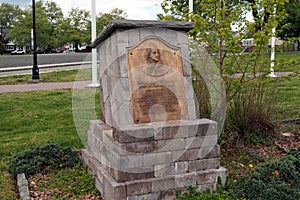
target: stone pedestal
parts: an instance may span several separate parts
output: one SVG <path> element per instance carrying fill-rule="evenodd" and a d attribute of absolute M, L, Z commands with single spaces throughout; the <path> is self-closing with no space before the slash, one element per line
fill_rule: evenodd
<path fill-rule="evenodd" d="M 117 20 L 110 23 L 93 44 L 97 49 L 100 55 L 100 78 L 101 89 L 100 94 L 101 120 L 90 121 L 87 149 L 82 151 L 83 162 L 90 168 L 96 179 L 96 186 L 101 192 L 103 197 L 110 200 L 161 199 L 175 199 L 175 192 L 184 192 L 188 186 L 194 186 L 200 191 L 207 189 L 215 190 L 217 186 L 217 178 L 221 177 L 223 184 L 226 179 L 227 170 L 220 166 L 220 150 L 217 143 L 218 135 L 216 122 L 206 119 L 197 119 L 196 101 L 193 93 L 191 72 L 186 32 L 192 28 L 194 24 L 187 22 Z"/>

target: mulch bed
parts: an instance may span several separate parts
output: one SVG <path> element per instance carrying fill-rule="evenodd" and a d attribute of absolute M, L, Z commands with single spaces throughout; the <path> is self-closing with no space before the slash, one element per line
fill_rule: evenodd
<path fill-rule="evenodd" d="M 29 184 L 29 188 L 31 200 L 49 200 L 54 198 L 52 197 L 57 197 L 69 199 L 80 200 L 103 200 L 100 196 L 90 195 L 88 194 L 83 196 L 75 197 L 75 195 L 71 193 L 62 192 L 60 189 L 56 188 L 49 189 L 43 187 L 50 181 L 50 177 L 46 174 L 38 174 L 36 175 L 27 177 Z"/>
<path fill-rule="evenodd" d="M 287 155 L 291 148 L 300 148 L 300 127 L 296 124 L 282 124 L 276 128 L 279 132 L 277 137 L 275 141 L 270 145 L 256 144 L 258 145 L 236 146 L 229 145 L 226 147 L 221 147 L 222 152 L 221 155 L 221 165 L 229 170 L 229 176 L 231 180 L 235 182 L 242 176 L 247 176 L 251 171 L 255 170 L 255 167 L 268 160 L 275 159 L 279 159 Z"/>

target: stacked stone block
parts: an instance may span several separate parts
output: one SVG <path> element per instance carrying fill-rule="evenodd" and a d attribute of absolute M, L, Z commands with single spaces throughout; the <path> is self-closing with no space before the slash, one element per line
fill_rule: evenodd
<path fill-rule="evenodd" d="M 155 197 L 165 197 L 163 199 L 174 199 L 176 191 L 184 191 L 190 184 L 200 190 L 208 189 L 215 190 L 217 183 L 217 178 L 219 175 L 224 182 L 226 178 L 226 169 L 220 167 L 220 152 L 219 147 L 216 143 L 217 139 L 217 128 L 215 122 L 205 119 L 198 119 L 193 120 L 168 122 L 164 124 L 159 122 L 140 125 L 139 128 L 130 126 L 122 129 L 115 129 L 108 126 L 99 120 L 91 121 L 88 142 L 88 149 L 83 151 L 84 160 L 91 170 L 96 176 L 97 187 L 107 199 L 161 199 Z"/>

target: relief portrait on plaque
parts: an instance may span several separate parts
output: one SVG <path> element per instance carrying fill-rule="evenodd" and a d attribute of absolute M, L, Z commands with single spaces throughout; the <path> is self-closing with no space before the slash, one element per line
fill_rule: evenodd
<path fill-rule="evenodd" d="M 150 76 L 157 77 L 165 75 L 168 73 L 168 67 L 163 65 L 161 62 L 160 56 L 160 52 L 158 48 L 149 48 L 147 49 L 146 50 L 146 55 L 147 63 L 143 68 L 142 70 L 147 74 Z"/>
<path fill-rule="evenodd" d="M 152 37 L 143 40 L 133 47 L 127 49 L 127 59 L 129 71 L 129 83 L 130 87 L 133 118 L 135 124 L 155 122 L 159 122 L 176 120 L 187 119 L 187 111 L 184 87 L 184 78 L 182 74 L 182 63 L 179 48 L 171 46 L 161 39 L 156 37 Z"/>

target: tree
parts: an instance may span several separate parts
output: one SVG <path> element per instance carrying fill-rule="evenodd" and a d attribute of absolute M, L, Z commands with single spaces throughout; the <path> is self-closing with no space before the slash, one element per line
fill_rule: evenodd
<path fill-rule="evenodd" d="M 59 32 L 59 26 L 63 19 L 63 15 L 61 10 L 56 3 L 47 1 L 44 5 L 44 1 L 37 1 L 36 4 L 36 14 L 37 44 L 39 47 L 46 48 L 49 46 L 55 46 L 59 43 L 57 39 Z M 13 25 L 9 37 L 12 40 L 19 46 L 23 46 L 30 45 L 31 27 L 32 29 L 32 9 L 31 7 L 22 11 L 22 15 L 18 15 L 13 23 Z"/>
<path fill-rule="evenodd" d="M 298 50 L 300 50 L 300 38 L 299 40 L 300 34 L 300 0 L 291 0 L 288 2 L 286 2 L 285 7 L 286 12 L 287 16 L 284 19 L 279 25 L 279 29 L 278 34 L 282 39 L 286 39 L 289 38 L 298 42 Z"/>
<path fill-rule="evenodd" d="M 270 73 L 270 59 L 266 58 L 265 54 L 269 39 L 272 35 L 272 28 L 277 26 L 278 22 L 284 17 L 284 11 L 283 7 L 285 0 L 209 0 L 194 0 L 194 12 L 189 14 L 188 4 L 188 0 L 164 0 L 161 5 L 164 13 L 158 15 L 159 19 L 187 21 L 190 20 L 194 22 L 195 28 L 188 33 L 195 41 L 191 45 L 191 54 L 192 66 L 194 78 L 198 81 L 205 80 L 205 83 L 208 88 L 222 88 L 221 83 L 214 84 L 214 79 L 218 74 L 224 82 L 226 93 L 220 93 L 221 99 L 227 98 L 227 105 L 223 102 L 217 107 L 220 108 L 228 106 L 227 115 L 227 128 L 239 133 L 238 139 L 253 138 L 252 133 L 265 136 L 268 134 L 268 130 L 272 129 L 272 110 L 273 90 L 267 89 L 265 85 L 269 81 L 268 76 Z M 210 62 L 205 55 L 203 60 L 199 60 L 205 51 L 194 49 L 195 43 L 204 48 L 212 55 L 212 59 L 218 68 L 218 73 L 205 67 L 205 62 Z M 242 54 L 246 48 L 241 44 L 243 40 L 249 38 L 250 34 L 253 39 L 253 50 L 248 54 Z M 254 22 L 249 22 L 246 15 L 249 11 L 253 13 L 254 17 Z M 222 121 L 222 116 L 215 115 L 210 118 L 218 122 Z M 237 78 L 231 78 L 232 74 L 242 74 Z M 193 60 L 202 61 L 194 64 Z M 273 14 L 276 7 L 276 18 Z M 235 30 L 232 29 L 233 25 L 237 26 Z M 203 77 L 203 71 L 207 73 Z M 256 130 L 262 130 L 260 133 Z M 256 76 L 259 72 L 260 76 Z M 250 132 L 250 136 L 246 134 Z"/>
<path fill-rule="evenodd" d="M 78 46 L 82 44 L 87 44 L 87 45 L 91 44 L 91 23 L 90 16 L 88 11 L 76 8 L 73 8 L 69 13 L 68 17 L 64 21 L 61 30 L 62 28 L 62 40 L 66 43 L 72 43 L 75 45 L 75 49 L 78 50 Z M 115 8 L 109 13 L 99 13 L 96 18 L 97 35 L 98 34 L 99 34 L 110 21 L 114 19 L 124 19 L 127 15 L 124 11 L 120 9 Z"/>
<path fill-rule="evenodd" d="M 62 31 L 61 26 L 64 20 L 64 18 L 63 13 L 61 9 L 56 3 L 51 1 L 49 3 L 48 0 L 45 4 L 44 8 L 47 15 L 47 20 L 49 23 L 50 27 L 48 27 L 47 35 L 48 35 L 50 40 L 49 43 L 50 46 L 58 46 L 62 45 L 61 41 L 60 40 L 61 33 Z"/>
<path fill-rule="evenodd" d="M 9 39 L 14 41 L 15 42 L 17 46 L 23 46 L 30 45 L 31 43 L 31 39 L 32 17 L 32 8 L 29 8 L 24 10 L 22 15 L 18 15 L 16 20 L 13 24 L 13 27 L 8 37 Z M 37 41 L 37 45 L 44 48 L 51 44 L 51 40 L 48 34 L 49 32 L 50 23 L 49 23 L 47 14 L 43 5 L 43 1 L 39 1 L 37 2 L 36 3 L 36 25 L 37 33 L 36 37 Z"/>
<path fill-rule="evenodd" d="M 72 8 L 65 20 L 62 26 L 62 33 L 61 40 L 65 43 L 72 43 L 75 45 L 75 49 L 78 50 L 78 46 L 84 43 L 89 44 L 91 39 L 90 34 L 91 36 L 90 30 L 89 32 L 88 25 L 90 20 L 90 16 L 89 12 L 83 9 L 76 8 Z"/>
<path fill-rule="evenodd" d="M 266 0 L 255 1 L 255 7 L 250 1 L 220 0 L 194 0 L 194 13 L 188 13 L 188 0 L 182 0 L 178 1 L 170 0 L 165 0 L 161 3 L 164 13 L 158 15 L 159 19 L 188 21 L 190 19 L 194 22 L 195 28 L 189 34 L 202 45 L 204 44 L 209 52 L 215 54 L 215 61 L 218 65 L 221 78 L 225 78 L 228 74 L 249 72 L 250 71 L 254 74 L 259 71 L 257 63 L 260 56 L 265 53 L 265 50 L 272 33 L 271 29 L 278 24 L 278 20 L 284 16 L 282 7 L 284 4 L 285 0 L 270 1 Z M 255 49 L 246 61 L 240 53 L 246 48 L 241 45 L 241 41 L 248 38 L 250 33 L 254 39 Z M 251 8 L 255 8 L 255 20 L 252 24 L 247 18 L 246 15 Z M 237 93 L 231 87 L 227 87 L 227 96 L 229 101 Z M 278 11 L 275 19 L 274 15 L 269 15 L 274 12 L 275 5 Z M 234 23 L 238 28 L 234 31 L 231 29 Z M 244 82 L 244 75 L 240 81 Z M 228 86 L 232 86 L 232 83 L 228 83 Z M 224 58 L 227 58 L 226 63 Z M 265 65 L 265 68 L 269 66 Z"/>
<path fill-rule="evenodd" d="M 16 5 L 12 5 L 8 3 L 2 3 L 0 6 L 0 14 L 2 21 L 2 25 L 4 29 L 11 29 L 13 27 L 13 23 L 17 18 L 20 15 L 24 14 L 22 10 L 22 9 L 18 8 L 20 7 Z"/>
<path fill-rule="evenodd" d="M 99 13 L 97 16 L 97 34 L 101 34 L 100 33 L 109 22 L 115 19 L 125 19 L 127 17 L 127 13 L 120 9 L 116 8 L 115 8 L 109 13 Z"/>
<path fill-rule="evenodd" d="M 18 15 L 16 19 L 13 23 L 12 29 L 10 30 L 10 34 L 8 35 L 8 39 L 14 41 L 14 42 L 16 45 L 17 46 L 23 46 L 30 45 L 31 40 L 30 38 L 31 34 L 32 20 L 32 13 L 30 9 L 24 11 L 24 14 L 20 15 Z"/>

